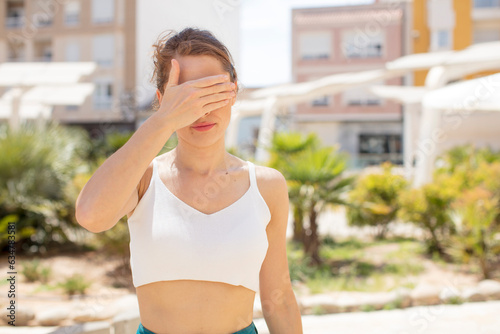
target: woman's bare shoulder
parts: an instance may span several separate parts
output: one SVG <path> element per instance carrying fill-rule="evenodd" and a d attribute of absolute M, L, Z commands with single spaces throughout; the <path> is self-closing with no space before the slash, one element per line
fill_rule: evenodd
<path fill-rule="evenodd" d="M 262 196 L 264 198 L 270 209 L 279 204 L 288 198 L 288 190 L 287 183 L 285 178 L 281 172 L 273 168 L 265 166 L 255 165 L 255 172 L 257 181 L 257 185 Z"/>

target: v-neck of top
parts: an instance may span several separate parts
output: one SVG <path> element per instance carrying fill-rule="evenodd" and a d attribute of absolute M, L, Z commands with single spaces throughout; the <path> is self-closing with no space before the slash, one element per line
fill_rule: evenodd
<path fill-rule="evenodd" d="M 231 208 L 241 202 L 244 198 L 248 196 L 252 188 L 254 181 L 254 171 L 250 161 L 246 161 L 247 163 L 249 174 L 250 185 L 246 192 L 235 201 L 223 208 L 217 211 L 208 214 L 201 211 L 193 207 L 182 200 L 170 191 L 161 179 L 159 175 L 157 162 L 155 157 L 153 160 L 153 177 L 157 179 L 163 189 L 173 198 L 188 209 L 193 211 L 199 214 L 207 217 L 211 217 L 230 209 Z"/>

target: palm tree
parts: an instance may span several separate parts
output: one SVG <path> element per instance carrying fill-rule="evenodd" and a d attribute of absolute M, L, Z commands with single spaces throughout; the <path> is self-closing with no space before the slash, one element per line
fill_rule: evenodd
<path fill-rule="evenodd" d="M 344 178 L 342 175 L 346 168 L 346 157 L 338 152 L 338 147 L 319 147 L 319 141 L 315 135 L 311 134 L 304 138 L 299 134 L 276 134 L 273 144 L 278 143 L 272 148 L 273 156 L 272 165 L 278 168 L 283 173 L 289 184 L 289 197 L 294 209 L 294 219 L 295 225 L 294 232 L 299 232 L 299 238 L 303 242 L 305 255 L 310 257 L 314 264 L 320 264 L 322 261 L 319 255 L 319 244 L 317 217 L 327 206 L 336 204 L 345 205 L 344 193 L 353 182 L 353 177 Z M 304 217 L 308 218 L 308 228 L 304 226 Z"/>
<path fill-rule="evenodd" d="M 289 161 L 293 160 L 296 155 L 309 149 L 313 149 L 319 145 L 317 137 L 313 134 L 309 134 L 305 139 L 302 134 L 298 133 L 277 133 L 273 136 L 272 145 L 270 149 L 271 155 L 269 166 L 281 171 L 288 180 L 287 169 Z M 289 197 L 293 212 L 293 233 L 292 240 L 303 243 L 304 241 L 305 235 L 303 223 L 304 219 L 304 209 L 300 193 L 300 187 L 289 185 Z"/>

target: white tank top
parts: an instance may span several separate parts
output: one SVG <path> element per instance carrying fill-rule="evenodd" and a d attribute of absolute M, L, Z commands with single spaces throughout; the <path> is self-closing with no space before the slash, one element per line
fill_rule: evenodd
<path fill-rule="evenodd" d="M 158 281 L 181 280 L 198 280 L 219 282 L 243 286 L 256 292 L 259 290 L 259 277 L 260 269 L 267 252 L 268 246 L 266 227 L 271 218 L 270 211 L 257 186 L 254 163 L 247 161 L 249 172 L 250 186 L 244 195 L 230 205 L 212 214 L 205 214 L 188 205 L 169 191 L 159 176 L 156 158 L 154 158 L 152 175 L 149 186 L 128 220 L 130 239 L 130 260 L 134 287 Z"/>

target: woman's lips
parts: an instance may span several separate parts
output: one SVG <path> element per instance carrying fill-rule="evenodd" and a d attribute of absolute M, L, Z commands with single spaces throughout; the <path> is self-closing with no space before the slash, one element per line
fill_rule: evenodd
<path fill-rule="evenodd" d="M 205 123 L 200 123 L 193 126 L 191 127 L 194 129 L 198 131 L 207 131 L 211 129 L 215 124 L 216 123 L 211 123 L 203 122 Z"/>

